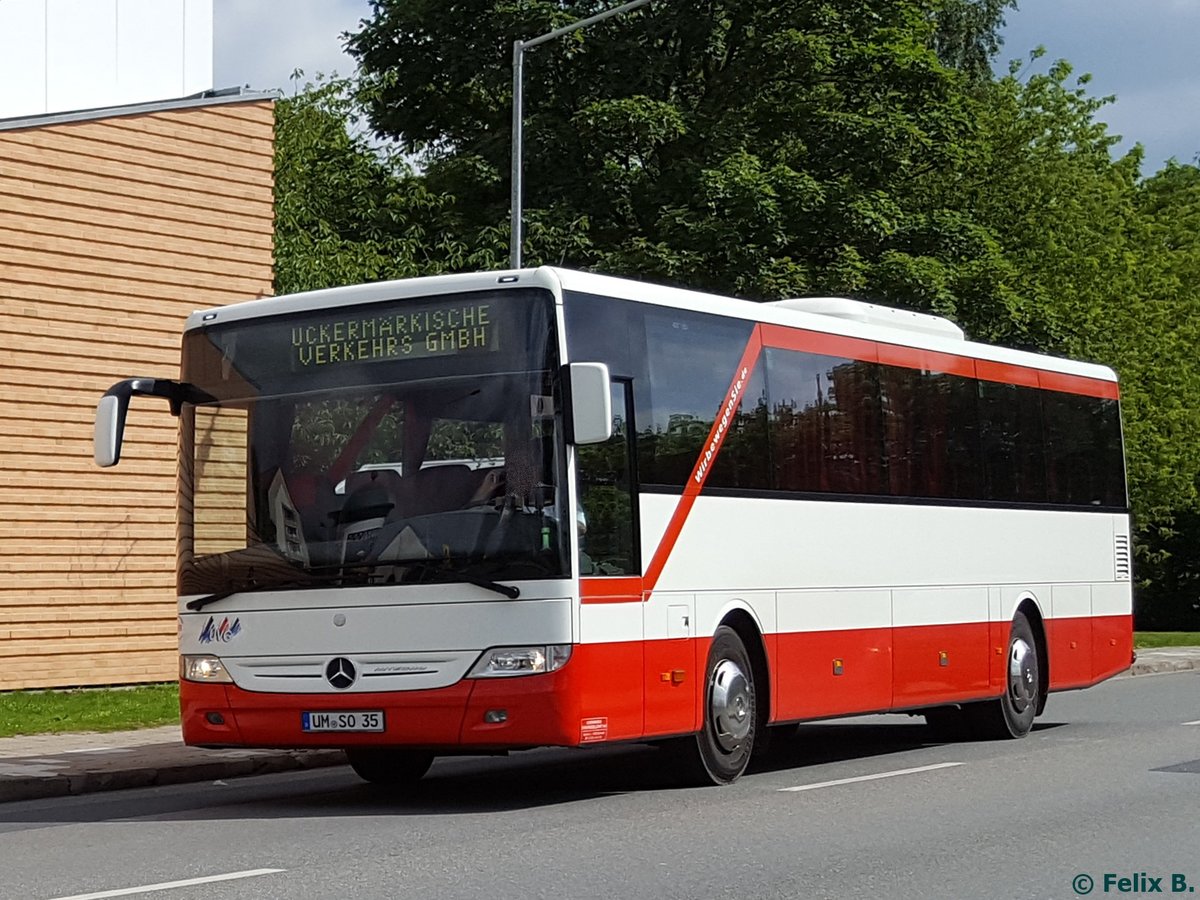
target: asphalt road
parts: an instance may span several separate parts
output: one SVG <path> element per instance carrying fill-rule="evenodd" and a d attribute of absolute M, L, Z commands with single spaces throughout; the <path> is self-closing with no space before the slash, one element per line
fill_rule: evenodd
<path fill-rule="evenodd" d="M 1019 742 L 935 744 L 918 718 L 871 717 L 805 726 L 774 745 L 771 756 L 730 788 L 675 787 L 656 749 L 630 746 L 583 752 L 537 751 L 506 758 L 440 760 L 415 792 L 394 797 L 361 783 L 343 767 L 240 780 L 13 803 L 0 807 L 0 897 L 28 900 L 128 896 L 176 900 L 236 898 L 621 898 L 1072 898 L 1092 880 L 1091 896 L 1140 896 L 1160 892 L 1180 896 L 1200 887 L 1200 672 L 1114 680 L 1084 693 L 1055 695 L 1033 734 Z M 202 881 L 147 892 L 147 886 Z"/>

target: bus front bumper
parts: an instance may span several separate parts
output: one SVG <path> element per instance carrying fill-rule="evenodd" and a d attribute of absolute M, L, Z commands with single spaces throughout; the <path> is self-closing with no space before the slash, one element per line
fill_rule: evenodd
<path fill-rule="evenodd" d="M 444 750 L 485 751 L 538 746 L 578 746 L 581 742 L 579 710 L 565 670 L 552 673 L 497 679 L 466 679 L 445 688 L 396 692 L 324 694 L 279 694 L 248 691 L 231 684 L 180 683 L 183 743 L 194 746 L 292 749 L 367 746 L 421 747 Z M 383 732 L 304 731 L 304 713 L 382 711 Z"/>

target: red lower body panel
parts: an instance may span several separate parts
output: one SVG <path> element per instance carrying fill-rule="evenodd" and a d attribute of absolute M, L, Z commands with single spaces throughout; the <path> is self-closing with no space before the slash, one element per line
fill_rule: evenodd
<path fill-rule="evenodd" d="M 814 718 L 887 709 L 892 704 L 892 648 L 891 629 L 874 629 L 778 634 L 775 644 L 777 649 L 770 662 L 775 678 L 774 719 L 783 721 Z"/>
<path fill-rule="evenodd" d="M 898 628 L 893 629 L 894 664 L 892 705 L 898 709 L 983 698 L 1000 693 L 992 687 L 990 667 L 991 622 Z"/>
<path fill-rule="evenodd" d="M 1046 623 L 1048 651 L 1050 662 L 1050 689 L 1054 691 L 1085 687 L 1095 684 L 1129 668 L 1133 657 L 1133 621 L 1130 615 L 1071 618 L 1051 620 Z"/>
<path fill-rule="evenodd" d="M 482 750 L 537 746 L 566 746 L 690 733 L 703 723 L 704 679 L 709 642 L 706 638 L 576 645 L 569 663 L 556 673 L 524 677 L 466 680 L 442 689 L 391 693 L 281 694 L 249 692 L 232 685 L 181 684 L 181 700 L 184 740 L 191 745 L 269 747 L 417 746 Z M 773 721 L 812 719 L 959 702 L 999 695 L 1004 690 L 1008 622 L 942 626 L 777 634 L 765 636 Z M 1132 656 L 1132 618 L 1128 616 L 1050 620 L 1046 625 L 1051 691 L 1092 685 L 1129 667 Z M 306 733 L 300 729 L 303 711 L 383 710 L 386 728 L 384 734 Z M 505 712 L 504 722 L 485 722 L 487 712 Z"/>
<path fill-rule="evenodd" d="M 1132 664 L 1133 652 L 1133 619 L 1131 615 L 1092 617 L 1092 683 L 1103 680 L 1127 669 Z"/>
<path fill-rule="evenodd" d="M 1094 681 L 1092 661 L 1093 653 L 1092 639 L 1093 619 L 1084 617 L 1047 620 L 1046 625 L 1048 654 L 1050 658 L 1050 686 L 1053 691 L 1088 686 Z"/>

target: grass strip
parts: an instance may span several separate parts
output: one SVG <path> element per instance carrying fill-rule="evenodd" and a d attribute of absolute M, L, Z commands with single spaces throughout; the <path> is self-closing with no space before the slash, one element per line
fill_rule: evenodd
<path fill-rule="evenodd" d="M 154 727 L 179 722 L 178 686 L 174 683 L 117 688 L 0 692 L 0 737 L 71 732 L 105 732 Z"/>
<path fill-rule="evenodd" d="M 1200 632 L 1135 632 L 1135 648 L 1144 649 L 1166 647 L 1185 647 L 1200 646 Z"/>

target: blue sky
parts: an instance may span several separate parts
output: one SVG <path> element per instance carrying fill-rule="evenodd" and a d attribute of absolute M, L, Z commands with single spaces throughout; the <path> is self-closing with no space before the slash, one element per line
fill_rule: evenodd
<path fill-rule="evenodd" d="M 1046 59 L 1066 58 L 1076 71 L 1093 75 L 1087 91 L 1094 96 L 1116 95 L 1117 101 L 1101 114 L 1112 132 L 1123 136 L 1122 150 L 1139 141 L 1146 150 L 1144 174 L 1157 170 L 1172 155 L 1182 162 L 1193 162 L 1200 149 L 1200 68 L 1195 64 L 1200 51 L 1200 0 L 1022 0 L 1020 10 L 1009 14 L 1001 60 L 1024 57 L 1039 43 L 1047 49 Z"/>
<path fill-rule="evenodd" d="M 1101 115 L 1114 133 L 1123 135 L 1122 150 L 1139 141 L 1146 149 L 1145 175 L 1155 171 L 1170 156 L 1191 163 L 1200 151 L 1200 31 L 1200 0 L 1022 0 L 1020 10 L 1009 13 L 998 69 L 1010 58 L 1025 58 L 1035 46 L 1044 45 L 1048 53 L 1039 65 L 1056 58 L 1068 58 L 1077 73 L 1092 73 L 1089 93 L 1095 96 L 1117 95 L 1118 100 Z M 291 0 L 286 4 L 271 4 L 256 0 L 214 0 L 214 87 L 247 84 L 256 89 L 280 88 L 291 94 L 290 74 L 298 67 L 310 77 L 318 72 L 350 74 L 353 61 L 342 53 L 340 33 L 356 30 L 359 20 L 370 15 L 368 0 Z"/>

